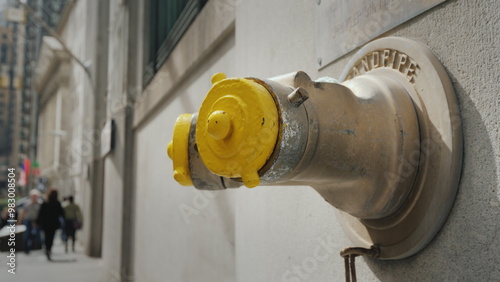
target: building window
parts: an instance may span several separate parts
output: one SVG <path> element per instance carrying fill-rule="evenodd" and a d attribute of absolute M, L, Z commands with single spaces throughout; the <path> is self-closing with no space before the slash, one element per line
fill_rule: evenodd
<path fill-rule="evenodd" d="M 8 54 L 7 55 L 8 49 L 8 48 L 7 44 L 2 44 L 0 48 L 0 63 L 5 64 L 7 62 L 7 58 Z"/>
<path fill-rule="evenodd" d="M 171 0 L 167 1 L 161 0 L 150 0 L 146 18 L 149 31 L 146 49 L 147 53 L 146 59 L 147 63 L 145 71 L 144 80 L 145 86 L 152 79 L 154 75 L 170 54 L 189 26 L 193 21 L 208 0 Z"/>

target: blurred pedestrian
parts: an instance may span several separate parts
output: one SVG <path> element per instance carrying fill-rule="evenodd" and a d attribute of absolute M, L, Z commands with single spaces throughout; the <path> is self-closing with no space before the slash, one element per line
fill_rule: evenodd
<path fill-rule="evenodd" d="M 63 208 L 69 204 L 69 198 L 70 197 L 66 196 L 64 197 L 63 198 L 63 199 L 61 203 L 61 205 Z"/>
<path fill-rule="evenodd" d="M 24 232 L 23 241 L 24 253 L 29 254 L 31 250 L 35 243 L 41 243 L 40 234 L 39 229 L 36 222 L 39 212 L 41 205 L 38 198 L 39 196 L 39 190 L 34 189 L 29 192 L 30 198 L 30 202 L 25 205 L 21 212 L 19 221 L 26 226 L 26 231 Z"/>
<path fill-rule="evenodd" d="M 65 222 L 64 217 L 63 220 L 61 222 L 61 239 L 65 244 L 67 241 L 67 237 L 66 233 Z M 69 196 L 65 196 L 62 201 L 61 204 L 61 205 L 63 208 L 63 210 L 69 204 L 68 197 Z"/>
<path fill-rule="evenodd" d="M 82 213 L 78 204 L 74 203 L 74 197 L 69 195 L 68 199 L 69 203 L 64 207 L 65 221 L 65 231 L 67 239 L 65 242 L 65 251 L 68 252 L 68 241 L 70 237 L 72 240 L 72 251 L 75 252 L 76 230 L 80 229 L 83 221 Z"/>
<path fill-rule="evenodd" d="M 45 238 L 45 250 L 48 260 L 51 260 L 51 250 L 53 243 L 54 237 L 56 230 L 60 228 L 60 217 L 64 218 L 64 212 L 60 202 L 58 200 L 58 193 L 56 189 L 50 189 L 47 196 L 47 200 L 41 205 L 37 220 L 37 223 L 44 232 Z"/>

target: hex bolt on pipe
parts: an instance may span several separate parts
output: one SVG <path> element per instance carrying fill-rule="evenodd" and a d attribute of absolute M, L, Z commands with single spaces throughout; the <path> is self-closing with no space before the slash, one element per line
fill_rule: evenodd
<path fill-rule="evenodd" d="M 304 185 L 311 186 L 329 203 L 338 209 L 342 225 L 352 241 L 361 247 L 379 246 L 381 259 L 399 259 L 413 255 L 429 243 L 444 223 L 454 201 L 460 175 L 462 148 L 460 117 L 452 85 L 443 67 L 434 55 L 422 44 L 403 38 L 384 38 L 372 42 L 363 47 L 348 64 L 340 82 L 327 78 L 314 81 L 306 73 L 301 71 L 269 79 L 227 77 L 220 72 L 212 77 L 212 85 L 197 114 L 185 114 L 178 118 L 167 152 L 173 161 L 174 177 L 181 185 L 193 185 L 199 189 L 214 190 L 239 187 Z"/>

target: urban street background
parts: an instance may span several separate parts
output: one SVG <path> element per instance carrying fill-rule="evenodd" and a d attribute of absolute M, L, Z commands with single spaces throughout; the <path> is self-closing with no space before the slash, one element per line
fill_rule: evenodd
<path fill-rule="evenodd" d="M 22 250 L 21 229 L 16 233 L 15 274 L 9 273 L 9 229 L 0 240 L 0 281 L 240 281 L 344 281 L 344 261 L 337 253 L 352 244 L 344 233 L 337 212 L 315 191 L 308 186 L 243 188 L 212 192 L 181 186 L 174 180 L 172 164 L 166 153 L 176 119 L 180 114 L 197 112 L 211 85 L 211 76 L 221 71 L 231 77 L 250 77 L 267 78 L 302 70 L 313 78 L 330 77 L 338 79 L 347 63 L 366 41 L 380 37 L 395 36 L 409 38 L 428 46 L 440 60 L 451 79 L 460 107 L 464 145 L 462 170 L 457 197 L 450 215 L 436 238 L 418 255 L 399 261 L 383 261 L 370 258 L 357 258 L 356 267 L 359 281 L 496 281 L 500 275 L 500 87 L 500 1 L 435 0 L 424 2 L 430 6 L 386 29 L 382 29 L 404 6 L 417 3 L 403 0 L 351 1 L 368 8 L 361 12 L 348 9 L 350 1 L 336 0 L 289 1 L 278 0 L 0 0 L 0 210 L 7 216 L 9 199 L 15 199 L 18 216 L 29 200 L 29 192 L 36 189 L 43 195 L 51 188 L 59 190 L 59 200 L 72 194 L 83 212 L 83 228 L 77 232 L 76 251 L 66 253 L 58 230 L 51 262 L 40 248 L 27 255 Z M 357 44 L 335 41 L 342 28 L 347 29 Z M 318 55 L 329 51 L 338 52 L 327 58 Z M 9 195 L 9 183 L 14 183 L 15 193 Z"/>

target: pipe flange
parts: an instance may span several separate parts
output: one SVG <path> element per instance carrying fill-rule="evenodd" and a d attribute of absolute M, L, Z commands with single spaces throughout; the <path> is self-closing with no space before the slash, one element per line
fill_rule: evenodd
<path fill-rule="evenodd" d="M 405 168 L 396 175 L 390 175 L 386 177 L 404 178 L 417 172 L 413 187 L 406 201 L 400 209 L 390 216 L 380 219 L 361 220 L 339 210 L 339 218 L 349 238 L 357 245 L 367 247 L 375 245 L 380 248 L 380 259 L 400 259 L 411 256 L 425 247 L 435 236 L 443 225 L 451 209 L 457 192 L 462 163 L 462 136 L 459 110 L 453 87 L 445 69 L 437 58 L 426 46 L 409 39 L 393 37 L 389 37 L 376 40 L 367 44 L 358 51 L 346 66 L 340 80 L 344 81 L 365 74 L 386 75 L 398 80 L 409 93 L 413 101 L 418 118 L 420 138 L 420 150 L 411 153 L 409 159 L 404 160 Z"/>

